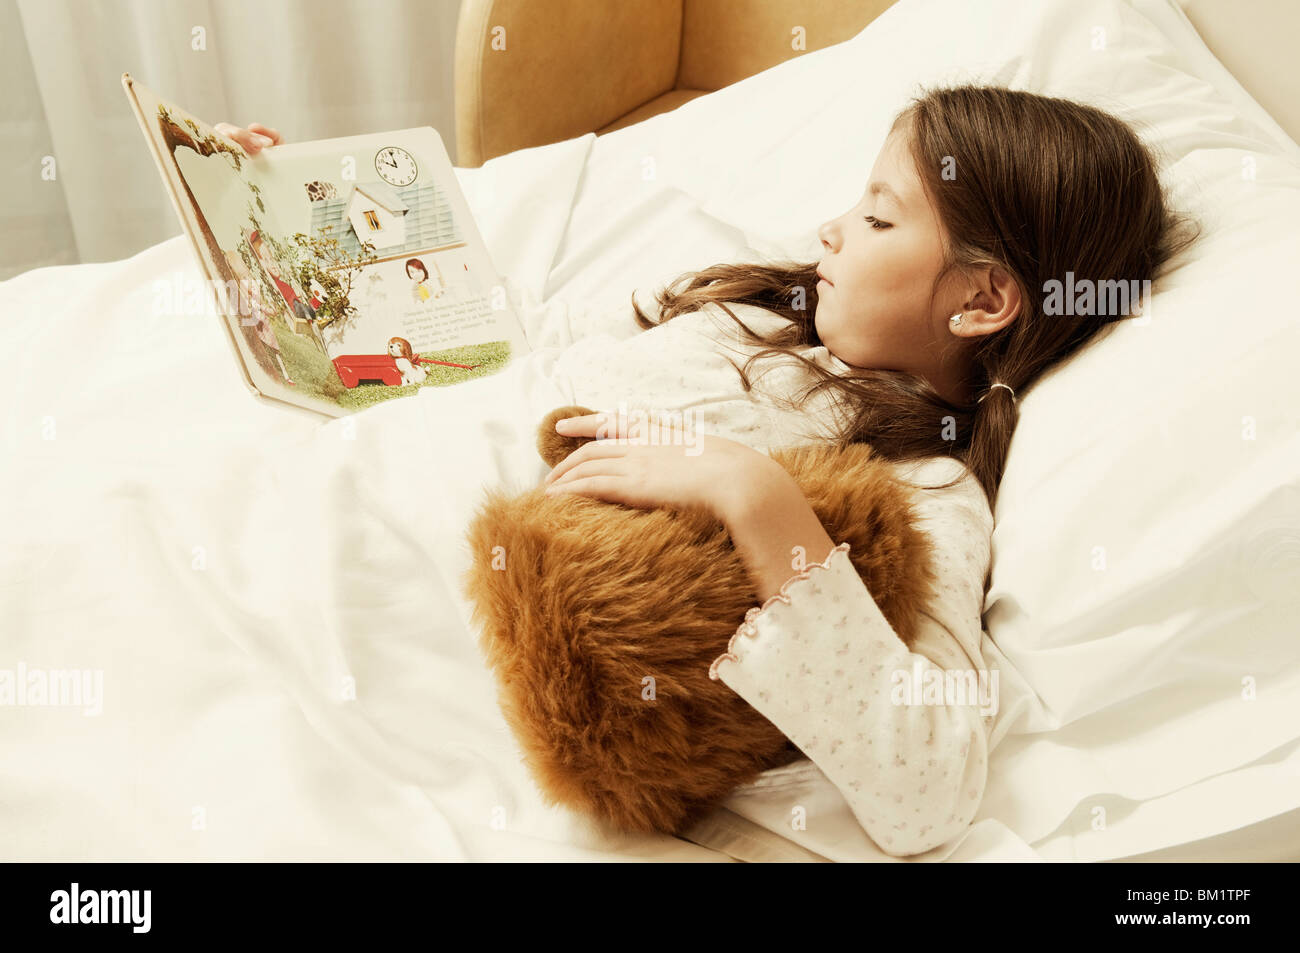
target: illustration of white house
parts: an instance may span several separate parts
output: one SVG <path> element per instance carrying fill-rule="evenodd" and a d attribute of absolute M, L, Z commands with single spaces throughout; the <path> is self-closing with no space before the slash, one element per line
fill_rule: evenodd
<path fill-rule="evenodd" d="M 362 241 L 372 244 L 380 258 L 392 258 L 407 253 L 423 252 L 464 241 L 461 230 L 452 213 L 450 203 L 444 190 L 430 182 L 397 190 L 379 181 L 357 182 L 340 197 L 309 189 L 312 210 L 311 227 L 313 235 L 331 237 L 337 240 L 342 251 L 351 257 L 360 254 Z"/>
<path fill-rule="evenodd" d="M 389 187 L 379 183 L 368 183 L 355 186 L 347 200 L 345 216 L 351 224 L 354 232 L 359 238 L 372 244 L 379 250 L 403 244 L 406 239 L 406 216 L 410 209 Z"/>

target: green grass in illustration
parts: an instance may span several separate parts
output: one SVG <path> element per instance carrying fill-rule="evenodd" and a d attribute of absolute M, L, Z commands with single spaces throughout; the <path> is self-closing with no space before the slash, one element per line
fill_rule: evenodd
<path fill-rule="evenodd" d="M 299 392 L 348 409 L 359 410 L 384 401 L 413 394 L 422 387 L 446 386 L 474 378 L 488 376 L 502 370 L 510 361 L 511 349 L 508 341 L 497 341 L 436 351 L 421 352 L 418 356 L 429 359 L 480 365 L 471 369 L 422 364 L 428 375 L 424 383 L 393 387 L 379 383 L 363 383 L 349 390 L 340 381 L 331 362 L 306 335 L 296 335 L 278 322 L 274 325 L 281 348 L 281 357 Z"/>

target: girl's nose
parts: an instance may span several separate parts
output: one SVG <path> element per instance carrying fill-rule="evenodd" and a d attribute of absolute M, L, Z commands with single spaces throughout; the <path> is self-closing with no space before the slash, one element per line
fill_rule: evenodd
<path fill-rule="evenodd" d="M 818 230 L 818 237 L 825 251 L 830 252 L 834 250 L 833 245 L 833 240 L 835 237 L 835 230 L 836 220 L 831 220 L 822 224 Z"/>

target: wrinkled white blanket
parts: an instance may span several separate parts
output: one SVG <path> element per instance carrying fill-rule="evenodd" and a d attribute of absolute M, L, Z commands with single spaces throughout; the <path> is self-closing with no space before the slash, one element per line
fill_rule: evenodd
<path fill-rule="evenodd" d="M 568 812 L 545 808 L 524 771 L 495 703 L 495 689 L 448 588 L 462 564 L 445 516 L 493 475 L 507 478 L 532 450 L 508 433 L 478 431 L 468 414 L 445 412 L 438 394 L 403 400 L 333 423 L 255 402 L 243 391 L 217 321 L 157 312 L 156 283 L 197 277 L 189 250 L 179 237 L 122 262 L 30 272 L 0 286 L 0 343 L 16 365 L 5 379 L 5 468 L 0 473 L 0 512 L 7 544 L 0 548 L 0 668 L 36 680 L 84 671 L 103 691 L 85 704 L 11 704 L 0 708 L 1 801 L 0 856 L 9 859 L 718 859 L 724 855 L 671 838 L 609 837 Z M 554 203 L 535 210 L 538 238 L 506 264 L 527 275 L 529 254 L 549 263 L 573 197 L 553 189 Z M 575 185 L 590 138 L 553 150 L 530 168 L 554 184 L 557 165 Z M 549 409 L 564 398 L 539 386 L 553 350 L 541 349 L 510 380 Z M 467 386 L 463 405 L 494 412 L 507 393 L 502 374 Z M 540 338 L 548 311 L 524 308 Z M 536 428 L 531 409 L 519 419 L 521 435 Z"/>
<path fill-rule="evenodd" d="M 5 859 L 630 858 L 725 860 L 720 854 L 666 838 L 610 838 L 565 813 L 544 809 L 519 763 L 461 616 L 448 610 L 459 520 L 489 473 L 521 487 L 541 476 L 532 444 L 538 414 L 574 397 L 552 383 L 563 346 L 599 333 L 621 340 L 634 334 L 627 298 L 681 272 L 750 255 L 750 249 L 815 256 L 814 225 L 857 195 L 880 132 L 914 81 L 967 67 L 972 75 L 1071 95 L 1096 75 L 1116 103 L 1136 102 L 1156 141 L 1178 158 L 1173 170 L 1181 198 L 1204 194 L 1215 241 L 1160 301 L 1175 318 L 1155 326 L 1171 349 L 1107 350 L 1111 378 L 1141 380 L 1219 327 L 1219 314 L 1254 316 L 1205 389 L 1222 403 L 1219 433 L 1234 433 L 1244 415 L 1257 416 L 1286 439 L 1273 439 L 1258 474 L 1277 483 L 1275 460 L 1294 446 L 1294 413 L 1253 382 L 1290 352 L 1285 235 L 1248 227 L 1294 205 L 1291 170 L 1254 135 L 1261 110 L 1246 119 L 1191 86 L 1180 70 L 1209 56 L 1190 28 L 1161 17 L 1159 0 L 1038 4 L 1022 18 L 992 18 L 948 3 L 947 30 L 919 4 L 897 4 L 873 25 L 872 37 L 801 59 L 684 107 L 671 117 L 496 159 L 460 176 L 499 271 L 511 277 L 538 359 L 465 388 L 463 407 L 435 393 L 323 427 L 318 418 L 252 402 L 215 322 L 154 309 L 155 283 L 195 276 L 186 246 L 178 238 L 121 262 L 37 271 L 0 284 L 4 467 L 0 468 L 0 670 L 40 675 L 60 670 L 102 674 L 98 705 L 0 707 L 0 857 Z M 1226 698 L 1248 674 L 1262 687 L 1258 696 L 1207 705 L 1169 681 L 1161 708 L 1109 703 L 1116 688 L 1160 664 L 1161 645 L 1102 613 L 1083 624 L 1069 603 L 1036 620 L 1013 596 L 1026 588 L 1042 525 L 1054 525 L 1062 512 L 1032 509 L 1042 485 L 1077 492 L 1072 553 L 1087 552 L 1098 515 L 1085 508 L 1088 485 L 1061 477 L 1072 458 L 1056 450 L 1058 419 L 1069 419 L 1076 392 L 1040 387 L 1038 427 L 1023 419 L 1014 458 L 1024 483 L 1003 493 L 1031 504 L 999 516 L 995 581 L 1018 573 L 1020 589 L 1000 589 L 989 630 L 1046 699 L 1065 700 L 1074 728 L 1052 734 L 1047 703 L 1027 706 L 990 761 L 990 789 L 973 829 L 952 859 L 1123 856 L 1233 829 L 1300 805 L 1300 739 L 1295 738 L 1295 647 L 1284 636 L 1292 599 L 1269 618 L 1268 636 L 1179 655 L 1209 677 L 1182 684 Z M 729 801 L 730 811 L 773 834 L 764 848 L 750 829 L 735 830 L 750 856 L 775 856 L 777 832 L 790 832 L 785 802 L 765 800 L 762 785 Z M 811 792 L 826 822 L 811 826 L 799 840 L 813 851 L 852 830 L 842 805 L 824 787 Z M 1218 578 L 1220 563 L 1169 564 L 1165 592 L 1177 595 Z M 1254 512 L 1295 529 L 1295 487 L 1278 487 Z M 1109 23 L 1116 68 L 1095 69 L 1087 39 L 1096 23 Z M 1194 443 L 1204 420 L 1173 416 L 1163 454 Z M 776 103 L 820 106 L 793 124 L 763 124 Z M 1222 272 L 1251 280 L 1224 285 L 1227 307 L 1203 314 Z M 1116 624 L 1139 654 L 1107 653 Z M 1168 627 L 1181 624 L 1185 596 L 1164 601 Z M 1116 441 L 1102 432 L 1088 449 L 1092 458 Z M 1172 411 L 1187 395 L 1172 389 L 1160 406 Z M 740 142 L 753 163 L 738 169 L 733 161 Z M 1123 428 L 1125 441 L 1150 441 L 1149 433 Z M 1096 833 L 1096 808 L 1105 808 L 1105 837 Z M 1075 640 L 1043 645 L 1043 631 Z M 1259 174 L 1242 186 L 1243 161 Z M 1124 604 L 1152 605 L 1142 590 Z M 1232 632 L 1217 619 L 1208 637 Z"/>

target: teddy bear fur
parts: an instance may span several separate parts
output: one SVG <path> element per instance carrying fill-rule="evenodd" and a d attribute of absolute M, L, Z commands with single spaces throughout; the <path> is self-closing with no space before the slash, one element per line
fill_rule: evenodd
<path fill-rule="evenodd" d="M 704 507 L 642 509 L 574 494 L 545 495 L 541 487 L 516 495 L 488 487 L 466 533 L 473 557 L 461 583 L 472 605 L 482 650 L 495 674 L 503 714 L 544 797 L 630 832 L 680 833 L 738 786 L 803 755 L 773 724 L 720 680 L 709 679 L 709 669 L 758 600 L 752 581 L 723 524 Z M 790 472 L 834 542 L 850 542 L 849 557 L 883 614 L 905 644 L 911 645 L 934 583 L 929 539 L 915 524 L 909 490 L 867 444 L 824 443 L 777 450 L 770 455 Z M 550 412 L 539 427 L 538 452 L 552 467 L 588 439 L 556 435 L 554 420 L 594 412 L 570 405 Z"/>

